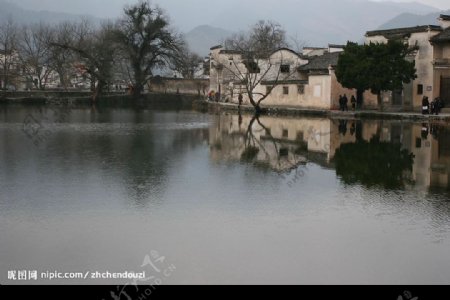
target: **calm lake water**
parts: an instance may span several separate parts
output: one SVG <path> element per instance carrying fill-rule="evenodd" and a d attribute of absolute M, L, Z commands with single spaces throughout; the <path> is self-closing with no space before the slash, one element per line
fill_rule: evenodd
<path fill-rule="evenodd" d="M 146 272 L 147 283 L 157 279 L 166 284 L 450 284 L 450 199 L 449 195 L 450 145 L 450 127 L 440 124 L 381 121 L 332 120 L 324 118 L 278 118 L 265 116 L 254 120 L 250 115 L 204 114 L 198 112 L 123 108 L 76 108 L 72 109 L 0 106 L 0 284 L 107 284 L 132 282 L 126 279 L 69 279 L 49 280 L 41 277 L 41 272 Z M 38 271 L 38 280 L 9 280 L 10 271 Z"/>

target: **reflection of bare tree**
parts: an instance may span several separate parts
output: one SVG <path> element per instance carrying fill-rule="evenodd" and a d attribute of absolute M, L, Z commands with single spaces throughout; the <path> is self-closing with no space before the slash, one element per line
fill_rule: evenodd
<path fill-rule="evenodd" d="M 287 141 L 282 141 L 273 137 L 270 128 L 263 124 L 258 115 L 254 115 L 250 121 L 244 134 L 244 148 L 240 156 L 241 161 L 249 163 L 255 163 L 259 165 L 265 165 L 273 169 L 279 173 L 288 172 L 299 167 L 307 161 L 304 156 L 298 154 L 298 148 L 302 147 L 301 143 L 288 145 Z M 242 116 L 239 112 L 239 120 Z"/>

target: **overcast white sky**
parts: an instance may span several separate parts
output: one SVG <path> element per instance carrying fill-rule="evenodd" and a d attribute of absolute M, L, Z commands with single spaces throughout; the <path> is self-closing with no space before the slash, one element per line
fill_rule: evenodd
<path fill-rule="evenodd" d="M 121 12 L 124 4 L 137 2 L 134 0 L 5 0 L 10 2 L 19 4 L 21 6 L 35 10 L 47 10 L 74 13 L 77 14 L 89 14 L 100 17 L 117 17 Z M 206 5 L 212 6 L 216 0 L 154 0 L 152 1 L 159 4 L 169 12 L 175 9 L 179 10 L 183 8 L 183 6 L 198 6 L 201 11 Z M 450 0 L 416 0 L 414 1 L 433 6 L 440 9 L 450 9 Z M 393 2 L 412 2 L 407 0 L 396 0 Z M 256 1 L 254 0 L 241 0 L 244 1 Z M 309 0 L 297 0 L 300 1 L 311 1 Z M 381 0 L 372 0 L 376 2 Z M 355 1 L 362 1 L 360 0 L 352 0 Z M 338 3 L 340 0 L 336 0 Z"/>
<path fill-rule="evenodd" d="M 417 0 L 413 1 L 405 0 L 396 0 L 391 2 L 417 2 L 425 4 L 444 10 L 450 9 L 450 1 L 448 0 Z M 379 0 L 372 0 L 375 1 L 381 1 Z"/>

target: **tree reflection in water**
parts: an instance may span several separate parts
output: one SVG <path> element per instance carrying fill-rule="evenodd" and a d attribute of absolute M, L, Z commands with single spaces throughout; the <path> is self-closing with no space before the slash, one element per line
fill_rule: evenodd
<path fill-rule="evenodd" d="M 402 148 L 400 143 L 381 142 L 379 135 L 375 135 L 369 142 L 360 139 L 355 143 L 351 143 L 343 144 L 336 152 L 333 160 L 335 164 L 337 175 L 347 184 L 361 183 L 369 187 L 374 186 L 381 186 L 385 188 L 393 189 L 402 187 L 408 180 L 405 172 L 411 172 L 414 159 L 414 155 L 407 150 Z"/>
<path fill-rule="evenodd" d="M 287 143 L 287 141 L 277 139 L 273 137 L 270 129 L 262 123 L 258 115 L 254 115 L 251 120 L 244 135 L 244 149 L 241 154 L 240 160 L 245 163 L 250 163 L 275 170 L 278 174 L 289 173 L 295 169 L 297 169 L 306 162 L 306 159 L 296 150 L 305 146 L 299 141 L 294 142 L 296 143 Z M 239 111 L 239 122 L 242 122 L 242 116 Z M 265 159 L 258 159 L 259 154 L 261 155 Z"/>

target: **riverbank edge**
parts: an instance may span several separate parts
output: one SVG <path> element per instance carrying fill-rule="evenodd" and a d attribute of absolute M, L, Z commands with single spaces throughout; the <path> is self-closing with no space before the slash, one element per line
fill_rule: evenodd
<path fill-rule="evenodd" d="M 0 105 L 87 105 L 85 104 L 92 105 L 92 96 L 87 94 L 83 96 L 73 96 L 69 93 L 66 95 L 60 93 L 56 96 L 38 95 L 34 95 L 19 97 L 0 97 Z M 122 103 L 132 103 L 134 104 L 154 102 L 167 102 L 169 103 L 178 102 L 192 105 L 195 101 L 199 99 L 199 95 L 189 94 L 176 94 L 154 93 L 146 93 L 137 99 L 130 95 L 126 94 L 118 94 L 104 95 L 98 98 L 95 104 Z"/>
<path fill-rule="evenodd" d="M 308 109 L 304 108 L 288 107 L 283 107 L 265 106 L 263 109 L 262 115 L 275 116 L 289 116 L 293 117 L 302 116 L 307 116 L 326 117 L 334 119 L 376 119 L 399 120 L 422 121 L 441 121 L 450 122 L 450 114 L 446 113 L 443 113 L 439 115 L 425 115 L 415 112 L 385 112 L 373 110 L 349 111 L 344 112 L 335 110 Z M 247 113 L 253 113 L 254 109 L 252 106 L 244 105 L 239 108 L 237 104 L 227 103 L 220 103 L 208 101 L 204 101 L 206 106 L 207 105 L 211 107 L 219 108 L 225 111 L 241 111 Z"/>

